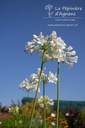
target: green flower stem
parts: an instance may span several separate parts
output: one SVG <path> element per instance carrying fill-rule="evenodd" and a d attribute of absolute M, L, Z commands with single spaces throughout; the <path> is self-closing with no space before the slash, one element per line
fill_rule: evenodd
<path fill-rule="evenodd" d="M 43 81 L 43 96 L 44 102 L 43 100 L 44 104 L 44 119 L 43 128 L 46 128 L 46 109 L 45 96 L 45 81 Z"/>
<path fill-rule="evenodd" d="M 44 99 L 44 119 L 43 128 L 46 128 L 46 108 L 45 97 Z"/>
<path fill-rule="evenodd" d="M 17 122 L 16 115 L 14 115 L 14 120 L 15 118 L 14 124 L 16 128 L 17 126 Z"/>
<path fill-rule="evenodd" d="M 38 84 L 35 96 L 34 103 L 33 107 L 32 112 L 30 123 L 29 128 L 31 128 L 32 124 L 33 117 L 35 110 L 36 103 L 38 95 L 38 90 L 40 85 L 40 81 L 43 68 L 44 62 L 44 56 L 45 52 L 44 50 L 42 57 L 41 69 L 40 72 Z"/>
<path fill-rule="evenodd" d="M 45 81 L 43 81 L 43 99 L 45 95 Z"/>
<path fill-rule="evenodd" d="M 58 71 L 57 78 L 58 76 L 57 87 L 57 126 L 56 124 L 57 127 L 55 128 L 59 128 L 59 106 L 60 94 L 60 62 L 58 62 L 58 67 L 57 71 L 58 69 L 57 73 Z"/>
<path fill-rule="evenodd" d="M 15 127 L 17 127 L 17 120 L 15 118 Z"/>

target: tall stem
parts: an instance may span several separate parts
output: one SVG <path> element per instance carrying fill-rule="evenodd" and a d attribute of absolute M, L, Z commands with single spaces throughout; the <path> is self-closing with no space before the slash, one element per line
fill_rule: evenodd
<path fill-rule="evenodd" d="M 43 128 L 46 128 L 46 109 L 45 96 L 45 81 L 43 81 L 43 96 L 44 108 L 44 119 Z"/>
<path fill-rule="evenodd" d="M 45 97 L 44 99 L 44 119 L 43 128 L 46 128 L 46 108 Z"/>
<path fill-rule="evenodd" d="M 43 99 L 45 95 L 45 81 L 43 81 Z"/>
<path fill-rule="evenodd" d="M 57 76 L 58 78 L 57 85 L 57 127 L 55 128 L 59 128 L 59 106 L 60 94 L 60 62 L 58 62 L 58 67 L 57 71 L 58 69 L 57 74 L 58 72 Z"/>
<path fill-rule="evenodd" d="M 45 52 L 44 50 L 42 57 L 41 69 L 40 72 L 38 84 L 35 96 L 34 101 L 32 112 L 31 117 L 29 128 L 31 128 L 32 124 L 33 117 L 35 110 L 36 103 L 38 95 L 38 90 L 40 85 L 40 81 L 43 68 L 44 62 L 44 56 Z"/>

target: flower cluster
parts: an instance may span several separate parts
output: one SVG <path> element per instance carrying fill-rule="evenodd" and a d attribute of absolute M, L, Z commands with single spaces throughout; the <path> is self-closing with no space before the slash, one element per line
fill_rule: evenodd
<path fill-rule="evenodd" d="M 48 34 L 45 38 L 43 34 L 42 36 L 42 31 L 39 36 L 35 35 L 33 35 L 33 40 L 31 42 L 27 42 L 27 44 L 25 46 L 25 52 L 30 52 L 31 54 L 36 51 L 37 52 L 41 52 L 41 59 L 42 57 L 43 50 L 45 52 L 44 61 L 45 62 L 52 60 L 50 61 L 58 60 L 56 61 L 61 62 L 65 63 L 64 62 L 70 67 L 74 66 L 73 65 L 73 63 L 77 63 L 78 59 L 78 56 L 74 56 L 76 55 L 76 50 L 75 52 L 71 46 L 67 47 L 66 43 L 64 41 L 61 37 L 57 37 L 57 35 L 56 31 L 52 31 L 52 32 L 48 37 Z"/>
<path fill-rule="evenodd" d="M 24 90 L 24 87 L 27 91 L 31 90 L 35 91 L 33 90 L 37 90 L 38 83 L 39 81 L 40 70 L 42 69 L 38 68 L 37 74 L 34 74 L 34 73 L 31 75 L 29 80 L 27 79 L 26 79 L 20 84 L 19 88 L 23 88 Z M 56 84 L 57 80 L 56 74 L 54 75 L 50 70 L 47 76 L 47 74 L 44 74 L 44 71 L 47 69 L 45 68 L 44 68 L 41 74 L 41 78 L 40 81 L 44 82 L 43 81 L 46 83 L 49 82 Z M 40 91 L 40 87 L 38 90 L 39 91 Z"/>
<path fill-rule="evenodd" d="M 39 103 L 40 107 L 44 107 L 44 102 L 47 108 L 48 104 L 49 105 L 53 106 L 54 104 L 54 103 L 53 99 L 48 98 L 48 96 L 43 96 L 45 97 L 41 96 L 38 100 L 37 102 Z"/>
<path fill-rule="evenodd" d="M 13 114 L 14 115 L 20 114 L 19 113 L 19 108 L 20 107 L 17 106 L 9 108 L 9 113 Z"/>

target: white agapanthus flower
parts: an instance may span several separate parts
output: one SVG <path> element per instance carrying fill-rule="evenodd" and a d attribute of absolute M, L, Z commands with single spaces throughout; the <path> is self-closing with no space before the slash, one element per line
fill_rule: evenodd
<path fill-rule="evenodd" d="M 55 83 L 57 83 L 57 79 L 56 74 L 54 75 L 50 70 L 49 73 L 47 77 L 48 77 L 49 82 L 57 84 Z"/>
<path fill-rule="evenodd" d="M 9 108 L 9 111 L 8 112 L 14 115 L 20 114 L 19 113 L 19 108 L 20 107 L 17 106 Z"/>
<path fill-rule="evenodd" d="M 53 113 L 51 113 L 51 117 L 55 117 L 56 115 Z"/>
<path fill-rule="evenodd" d="M 56 125 L 54 121 L 50 123 L 52 124 L 50 125 L 55 126 Z"/>
<path fill-rule="evenodd" d="M 44 102 L 46 106 L 50 106 L 48 105 L 53 106 L 54 104 L 54 103 L 53 99 L 51 99 L 47 96 L 43 96 L 45 97 L 41 96 L 38 100 L 37 102 L 39 103 L 40 107 L 44 107 Z"/>
<path fill-rule="evenodd" d="M 37 90 L 37 88 L 39 80 L 40 73 L 41 69 L 39 67 L 37 73 L 38 74 L 34 74 L 34 73 L 31 75 L 29 80 L 27 79 L 26 79 L 23 81 L 22 82 L 19 86 L 19 88 L 24 89 L 26 89 L 26 91 L 32 90 L 35 91 Z M 57 83 L 57 79 L 56 75 L 54 75 L 51 71 L 47 74 L 43 73 L 47 70 L 46 69 L 44 66 L 42 73 L 41 74 L 40 82 L 44 82 L 49 83 L 47 82 L 51 83 L 49 82 L 56 84 Z M 39 87 L 38 92 L 40 92 L 40 88 Z"/>
<path fill-rule="evenodd" d="M 61 37 L 57 37 L 57 35 L 56 31 L 52 31 L 52 32 L 49 36 L 48 34 L 45 38 L 42 34 L 42 31 L 39 36 L 35 35 L 33 35 L 33 40 L 31 42 L 27 42 L 27 44 L 25 46 L 25 52 L 28 52 L 32 54 L 34 52 L 41 52 L 41 59 L 42 57 L 43 50 L 44 52 L 45 50 L 44 61 L 45 62 L 52 60 L 50 61 L 58 60 L 56 61 L 61 62 L 65 63 L 64 62 L 70 67 L 74 66 L 73 65 L 73 63 L 77 63 L 78 59 L 78 56 L 74 56 L 76 55 L 76 51 L 73 50 L 72 46 L 67 47 L 66 43 L 64 41 Z"/>

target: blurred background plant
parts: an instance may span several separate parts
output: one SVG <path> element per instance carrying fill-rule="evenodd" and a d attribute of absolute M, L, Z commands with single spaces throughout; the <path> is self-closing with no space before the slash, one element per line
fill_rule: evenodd
<path fill-rule="evenodd" d="M 12 100 L 12 105 L 11 103 L 10 108 L 16 108 L 15 104 L 16 105 L 19 105 L 16 107 L 19 107 L 19 113 L 18 113 L 14 115 L 14 114 L 10 112 L 10 113 L 8 112 L 9 108 L 5 106 L 2 106 L 2 104 L 0 104 L 0 128 L 28 128 L 29 126 L 29 125 L 31 114 L 32 109 L 34 100 L 30 101 L 32 102 L 27 102 L 23 105 L 21 105 L 17 103 L 14 103 Z M 62 109 L 59 113 L 60 117 L 59 118 L 59 128 L 85 128 L 85 108 L 83 108 L 80 110 L 74 107 L 71 107 L 71 108 L 63 110 L 62 112 Z M 35 109 L 34 117 L 32 121 L 33 122 L 32 124 L 32 128 L 43 128 L 43 121 L 44 117 L 43 113 L 43 109 L 37 102 Z M 56 126 L 56 111 L 53 110 L 53 106 L 49 106 L 48 108 L 47 106 L 46 117 L 47 128 L 55 128 Z"/>
<path fill-rule="evenodd" d="M 85 128 L 85 107 L 83 108 L 82 108 L 79 114 L 78 119 L 78 124 L 79 128 L 82 128 L 80 127 Z"/>
<path fill-rule="evenodd" d="M 11 106 L 10 104 L 10 109 L 9 107 L 6 115 L 7 116 L 3 116 L 1 119 L 0 117 L 0 128 L 28 128 L 29 126 L 31 114 L 32 109 L 34 100 L 30 101 L 32 102 L 28 102 L 23 105 L 19 106 Z M 43 128 L 44 115 L 43 114 L 43 109 L 37 102 L 36 106 L 33 120 L 32 121 L 32 128 Z M 47 128 L 55 128 L 56 124 L 56 111 L 53 111 L 53 107 L 52 106 L 48 106 L 47 109 L 46 114 L 46 118 Z M 59 128 L 69 128 L 64 114 L 62 113 L 60 113 L 59 126 Z M 17 109 L 18 108 L 20 109 Z M 17 110 L 19 111 L 16 111 Z"/>
<path fill-rule="evenodd" d="M 80 110 L 79 110 L 76 108 L 72 107 L 69 109 L 64 110 L 64 114 L 67 120 L 69 127 L 70 128 L 83 128 L 79 126 L 79 118 Z"/>
<path fill-rule="evenodd" d="M 47 122 L 48 128 L 56 128 L 56 118 L 57 114 L 56 116 L 56 111 L 54 111 L 48 116 L 47 117 Z M 67 121 L 63 113 L 61 112 L 58 114 L 60 115 L 59 118 L 59 128 L 69 128 Z"/>
<path fill-rule="evenodd" d="M 29 102 L 24 105 L 20 106 L 19 107 L 14 105 L 14 106 L 9 107 L 7 112 L 6 116 L 2 116 L 0 119 L 0 128 L 28 128 L 29 126 L 31 114 L 31 112 L 33 105 L 33 100 L 30 104 Z M 40 116 L 39 106 L 36 106 L 36 110 L 35 117 L 33 121 L 32 127 L 34 128 L 38 127 L 36 128 L 42 128 L 42 125 L 39 119 L 40 119 L 40 118 L 39 114 Z"/>

